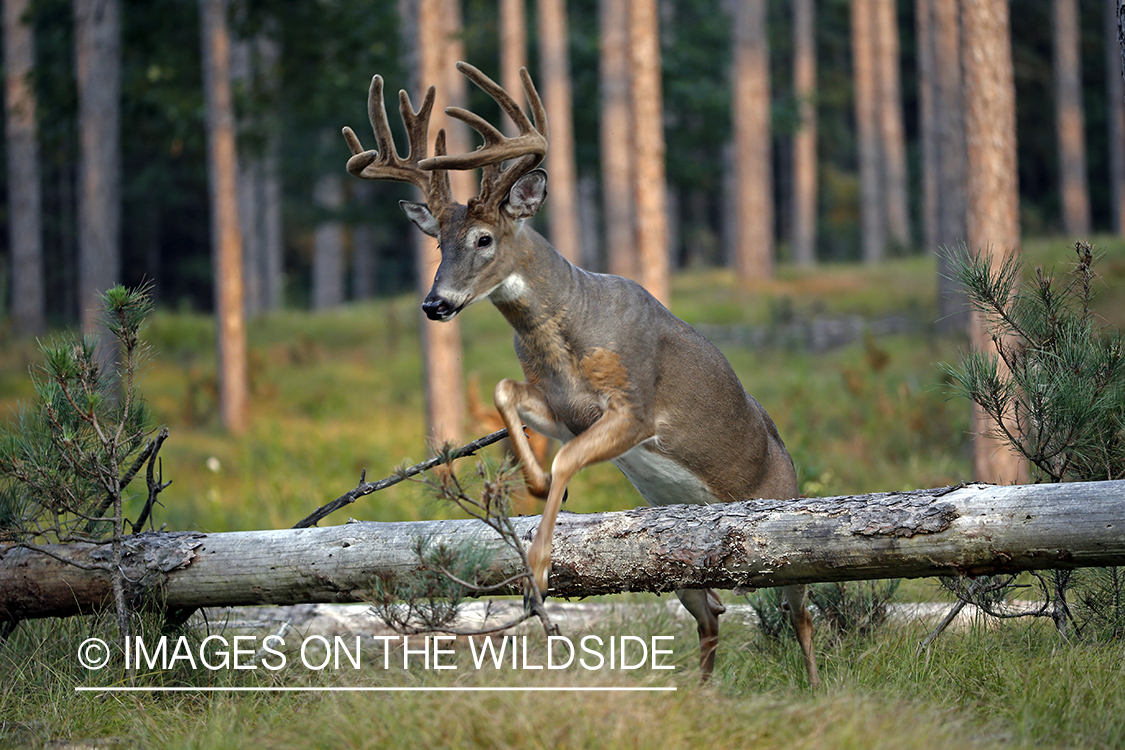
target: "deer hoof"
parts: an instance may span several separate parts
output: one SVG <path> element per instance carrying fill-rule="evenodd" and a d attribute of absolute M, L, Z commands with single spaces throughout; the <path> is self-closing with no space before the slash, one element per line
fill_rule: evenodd
<path fill-rule="evenodd" d="M 523 599 L 524 611 L 529 613 L 532 609 L 534 596 L 530 587 L 527 587 L 524 592 Z M 548 597 L 544 594 L 540 593 L 541 602 L 546 602 Z"/>
<path fill-rule="evenodd" d="M 536 586 L 533 586 L 530 581 L 525 583 L 523 600 L 524 600 L 524 610 L 530 612 L 535 594 L 535 587 L 537 586 L 541 602 L 545 602 L 547 598 L 547 590 L 549 574 L 549 564 L 548 569 L 541 574 L 533 570 L 534 579 L 536 582 Z"/>

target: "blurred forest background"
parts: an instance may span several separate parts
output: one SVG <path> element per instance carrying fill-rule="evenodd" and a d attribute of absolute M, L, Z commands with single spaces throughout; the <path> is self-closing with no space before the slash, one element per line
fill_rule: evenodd
<path fill-rule="evenodd" d="M 222 424 L 237 434 L 247 423 L 245 321 L 282 308 L 323 310 L 361 299 L 389 298 L 428 283 L 433 260 L 395 204 L 411 192 L 403 185 L 359 182 L 344 174 L 343 124 L 366 134 L 366 87 L 375 72 L 419 101 L 425 84 L 438 85 L 440 106 L 461 101 L 491 117 L 490 103 L 455 79 L 453 60 L 467 59 L 508 86 L 518 65 L 527 64 L 545 99 L 551 124 L 551 195 L 542 230 L 562 253 L 584 267 L 633 275 L 667 303 L 669 270 L 729 268 L 744 291 L 775 277 L 777 268 L 926 257 L 962 243 L 1003 251 L 1019 249 L 1022 237 L 1121 235 L 1125 182 L 1121 56 L 1115 0 L 1027 0 L 1014 6 L 992 0 L 764 0 L 753 2 L 443 0 L 262 2 L 258 0 L 3 0 L 7 138 L 0 239 L 0 301 L 9 335 L 25 336 L 79 321 L 89 330 L 96 292 L 115 284 L 150 283 L 160 309 L 218 314 Z M 1014 143 L 1018 176 L 1018 229 L 981 239 L 968 230 L 966 172 L 981 166 L 970 155 L 970 78 L 994 67 L 975 58 L 980 16 L 999 10 L 1011 34 L 984 34 L 1012 68 L 996 85 L 1014 95 L 1014 118 L 997 120 L 1004 143 Z M 429 390 L 430 413 L 452 414 L 452 428 L 430 430 L 436 437 L 460 438 L 464 398 L 440 405 Z M 932 319 L 963 330 L 955 293 L 948 289 Z M 936 261 L 932 292 L 944 282 Z M 460 341 L 446 339 L 458 363 Z"/>
<path fill-rule="evenodd" d="M 418 81 L 417 2 L 309 1 L 283 4 L 233 0 L 228 11 L 232 79 L 238 131 L 239 185 L 249 314 L 282 306 L 322 307 L 410 288 L 413 277 L 412 231 L 392 199 L 407 188 L 357 183 L 342 172 L 348 154 L 338 131 L 346 124 L 366 133 L 365 94 L 371 74 L 384 75 L 389 94 L 404 87 L 418 99 L 421 86 L 443 81 Z M 87 5 L 113 10 L 118 28 L 98 32 L 119 37 L 85 53 L 116 52 L 120 85 L 118 129 L 104 137 L 121 141 L 116 180 L 120 182 L 119 283 L 154 282 L 159 303 L 179 309 L 213 309 L 200 4 L 181 0 L 5 0 L 7 46 L 21 33 L 35 37 L 30 69 L 19 71 L 8 61 L 6 74 L 28 76 L 38 143 L 45 315 L 56 324 L 77 321 L 81 310 L 79 178 L 83 144 L 75 9 Z M 934 252 L 927 242 L 922 158 L 927 121 L 944 113 L 925 110 L 918 14 L 931 0 L 822 0 L 814 4 L 814 83 L 809 94 L 795 94 L 794 12 L 812 0 L 772 0 L 746 4 L 766 11 L 767 88 L 778 260 L 823 262 L 861 259 L 861 144 L 857 134 L 856 59 L 851 12 L 861 6 L 886 5 L 895 22 L 874 52 L 878 65 L 892 64 L 898 79 L 897 99 L 879 102 L 900 119 L 907 224 L 888 234 L 888 255 Z M 1020 219 L 1024 234 L 1121 230 L 1119 181 L 1110 149 L 1112 126 L 1122 106 L 1120 74 L 1113 0 L 1026 0 L 1011 17 L 1019 163 Z M 733 247 L 729 203 L 734 170 L 732 113 L 733 3 L 664 1 L 658 7 L 670 234 L 667 250 L 673 267 L 731 264 Z M 599 73 L 599 4 L 593 0 L 572 0 L 564 6 L 568 61 L 583 266 L 599 271 L 608 269 L 602 227 L 599 119 L 607 95 Z M 803 96 L 815 106 L 817 187 L 814 254 L 800 257 L 795 249 L 794 165 Z M 1073 75 L 1078 103 L 1088 208 L 1068 216 L 1062 196 L 1063 161 L 1056 121 L 1056 77 Z M 466 58 L 500 81 L 500 1 L 462 0 L 455 34 Z M 543 94 L 541 14 L 546 2 L 527 3 L 527 63 Z M 31 188 L 6 170 L 4 228 L 17 221 L 18 194 Z M 1058 5 L 1077 10 L 1077 37 L 1067 42 L 1052 17 Z M 1053 62 L 1056 44 L 1076 44 L 1075 70 L 1059 69 Z M 7 289 L 11 287 L 12 249 L 8 231 L 0 233 Z M 318 265 L 331 266 L 332 280 L 318 278 Z"/>

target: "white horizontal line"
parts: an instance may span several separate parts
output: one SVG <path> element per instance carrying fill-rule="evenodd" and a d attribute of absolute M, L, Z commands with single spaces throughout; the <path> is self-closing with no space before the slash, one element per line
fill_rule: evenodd
<path fill-rule="evenodd" d="M 75 686 L 75 692 L 147 692 L 151 693 L 170 692 L 197 693 L 228 692 L 659 692 L 676 691 L 677 687 L 560 687 L 538 686 L 523 687 L 509 686 L 452 687 L 395 686 L 381 687 L 372 686 L 338 687 L 235 686 L 201 687 L 174 686 L 170 687 L 110 686 L 105 687 L 87 686 Z"/>

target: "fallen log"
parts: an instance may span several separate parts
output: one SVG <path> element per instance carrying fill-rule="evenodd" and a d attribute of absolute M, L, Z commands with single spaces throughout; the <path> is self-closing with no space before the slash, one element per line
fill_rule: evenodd
<path fill-rule="evenodd" d="M 668 592 L 680 588 L 769 587 L 797 583 L 964 574 L 976 575 L 1060 568 L 1125 565 L 1125 485 L 1125 481 L 1013 486 L 986 485 L 786 501 L 760 500 L 705 506 L 644 507 L 622 512 L 561 515 L 555 534 L 550 596 L 577 597 L 626 591 Z M 464 545 L 491 550 L 495 556 L 487 581 L 499 582 L 519 572 L 519 557 L 476 519 L 391 523 L 357 522 L 321 528 L 213 533 L 153 532 L 127 537 L 125 571 L 132 600 L 174 609 L 239 605 L 369 601 L 377 581 L 392 582 L 420 569 L 414 542 L 421 538 L 456 549 Z M 109 545 L 73 544 L 50 547 L 50 554 L 18 547 L 0 548 L 0 620 L 73 615 L 103 607 L 111 598 L 107 573 L 64 563 L 109 560 Z M 540 520 L 538 515 L 512 519 L 520 538 L 529 544 Z"/>

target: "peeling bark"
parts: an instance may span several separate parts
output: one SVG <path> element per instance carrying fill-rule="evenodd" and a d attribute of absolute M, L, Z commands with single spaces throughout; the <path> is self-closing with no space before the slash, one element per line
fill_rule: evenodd
<path fill-rule="evenodd" d="M 1038 569 L 1125 565 L 1125 480 L 1109 482 L 1013 486 L 986 485 L 789 501 L 759 500 L 704 506 L 689 505 L 640 508 L 622 512 L 560 515 L 555 533 L 550 595 L 557 597 L 577 597 L 626 591 L 664 592 L 693 587 L 767 587 L 798 583 L 954 574 L 980 575 Z M 496 554 L 489 580 L 500 581 L 518 572 L 518 559 L 486 526 L 472 519 L 399 523 L 352 523 L 332 527 L 208 534 L 155 532 L 129 537 L 125 564 L 133 601 L 155 603 L 170 609 L 237 605 L 366 601 L 376 581 L 392 581 L 419 569 L 413 546 L 418 537 L 455 548 L 465 545 L 488 548 Z M 65 616 L 104 606 L 109 600 L 109 578 L 103 571 L 79 569 L 40 552 L 10 546 L 0 550 L 0 619 Z M 51 547 L 53 554 L 87 563 L 102 561 L 109 547 L 77 544 Z M 513 519 L 520 537 L 529 544 L 541 518 L 532 516 Z"/>

